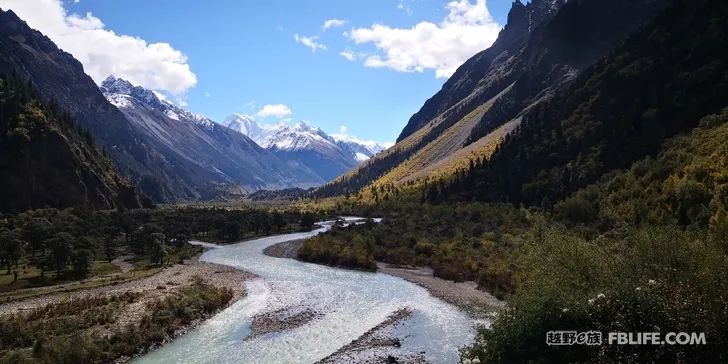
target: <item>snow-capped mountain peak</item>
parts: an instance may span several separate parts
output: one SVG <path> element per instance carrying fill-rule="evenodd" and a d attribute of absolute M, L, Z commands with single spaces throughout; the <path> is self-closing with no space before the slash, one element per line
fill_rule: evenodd
<path fill-rule="evenodd" d="M 223 125 L 224 125 L 247 136 L 261 146 L 263 141 L 270 133 L 269 130 L 264 128 L 256 122 L 252 116 L 236 113 L 229 116 L 224 120 Z"/>
<path fill-rule="evenodd" d="M 264 148 L 292 151 L 309 149 L 326 150 L 337 150 L 336 145 L 334 140 L 318 128 L 313 127 L 301 121 L 292 126 L 284 124 L 279 124 L 274 126 L 269 129 L 270 133 L 263 141 Z"/>
<path fill-rule="evenodd" d="M 112 76 L 108 76 L 101 84 L 100 88 L 105 97 L 113 104 L 119 108 L 123 108 L 132 107 L 134 102 L 143 104 L 162 113 L 169 118 L 177 121 L 187 120 L 208 128 L 214 127 L 214 122 L 203 115 L 191 112 L 170 102 L 160 93 L 156 91 L 146 89 L 140 86 L 135 86 L 128 81 Z"/>
<path fill-rule="evenodd" d="M 261 146 L 270 150 L 289 153 L 304 152 L 312 152 L 329 159 L 345 160 L 347 164 L 355 165 L 366 160 L 386 148 L 375 142 L 362 142 L 355 138 L 339 135 L 329 135 L 319 128 L 301 120 L 292 125 L 281 123 L 273 125 L 266 125 L 258 123 L 253 117 L 246 115 L 234 114 L 226 118 L 224 124 L 230 128 L 245 134 Z"/>

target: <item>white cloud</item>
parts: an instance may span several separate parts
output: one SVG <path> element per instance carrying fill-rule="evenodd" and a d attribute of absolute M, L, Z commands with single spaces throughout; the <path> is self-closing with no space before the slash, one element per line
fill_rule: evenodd
<path fill-rule="evenodd" d="M 33 28 L 42 32 L 61 48 L 70 53 L 83 64 L 85 72 L 91 76 L 96 82 L 100 82 L 109 75 L 114 75 L 149 89 L 164 90 L 174 94 L 182 94 L 197 83 L 196 75 L 192 72 L 184 54 L 167 43 L 149 43 L 138 37 L 118 34 L 106 28 L 102 21 L 90 13 L 84 15 L 70 14 L 64 8 L 60 0 L 0 0 L 0 7 L 12 10 Z"/>
<path fill-rule="evenodd" d="M 296 42 L 301 44 L 309 48 L 314 52 L 317 50 L 325 50 L 327 49 L 326 45 L 318 42 L 318 36 L 313 36 L 309 37 L 303 36 L 299 36 L 298 34 L 294 34 L 294 38 Z"/>
<path fill-rule="evenodd" d="M 328 29 L 342 26 L 346 24 L 346 20 L 344 20 L 333 18 L 335 19 L 330 19 L 325 21 L 322 26 L 322 30 L 325 31 Z"/>
<path fill-rule="evenodd" d="M 340 141 L 348 141 L 353 142 L 364 145 L 370 149 L 378 145 L 388 148 L 394 145 L 394 142 L 379 142 L 372 140 L 365 140 L 349 134 L 347 126 L 341 125 L 339 128 L 339 132 L 331 134 L 334 139 Z"/>
<path fill-rule="evenodd" d="M 271 116 L 279 118 L 283 118 L 292 114 L 291 109 L 287 105 L 281 104 L 266 104 L 257 112 L 257 116 L 265 118 Z"/>
<path fill-rule="evenodd" d="M 447 3 L 448 16 L 438 24 L 426 21 L 421 22 L 410 28 L 392 28 L 386 25 L 375 24 L 368 28 L 353 29 L 349 36 L 357 44 L 373 44 L 381 53 L 365 57 L 364 66 L 377 68 L 386 67 L 402 72 L 421 72 L 428 69 L 434 70 L 437 78 L 448 78 L 461 64 L 476 53 L 489 47 L 496 39 L 501 27 L 491 16 L 486 5 L 486 0 L 475 0 L 474 4 L 469 0 L 458 0 Z"/>
<path fill-rule="evenodd" d="M 345 51 L 340 52 L 340 55 L 350 61 L 352 61 L 356 58 L 355 57 L 354 53 L 349 50 L 345 50 Z"/>

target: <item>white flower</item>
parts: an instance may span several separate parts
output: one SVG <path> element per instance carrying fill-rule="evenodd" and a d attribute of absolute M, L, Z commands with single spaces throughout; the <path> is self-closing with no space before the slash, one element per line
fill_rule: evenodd
<path fill-rule="evenodd" d="M 480 364 L 480 362 L 479 358 L 474 358 L 472 361 L 473 364 Z"/>
<path fill-rule="evenodd" d="M 640 288 L 639 286 L 634 289 L 637 291 L 641 291 L 641 286 Z"/>
<path fill-rule="evenodd" d="M 470 364 L 473 362 L 469 359 L 464 359 L 463 362 L 463 364 Z"/>
<path fill-rule="evenodd" d="M 562 311 L 564 313 L 568 312 L 570 310 L 567 308 L 562 308 L 561 312 Z"/>
<path fill-rule="evenodd" d="M 589 299 L 588 301 L 588 305 L 589 303 L 590 305 L 594 303 L 595 299 Z"/>
<path fill-rule="evenodd" d="M 599 300 L 599 298 L 603 298 L 606 296 L 602 293 L 600 293 L 596 296 Z"/>
<path fill-rule="evenodd" d="M 656 281 L 654 279 L 650 279 L 648 282 L 648 284 L 652 285 L 656 284 Z"/>

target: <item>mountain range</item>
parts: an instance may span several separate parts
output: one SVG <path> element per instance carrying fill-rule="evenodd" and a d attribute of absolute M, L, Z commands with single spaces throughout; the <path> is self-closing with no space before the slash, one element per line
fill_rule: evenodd
<path fill-rule="evenodd" d="M 280 149 L 297 149 L 287 144 L 294 144 L 302 140 L 306 144 L 317 135 L 324 139 L 331 144 L 337 144 L 344 149 L 349 148 L 353 153 L 353 158 L 361 161 L 365 160 L 386 149 L 385 145 L 372 141 L 360 141 L 346 136 L 332 135 L 328 135 L 319 128 L 313 127 L 304 122 L 299 122 L 293 127 L 288 126 L 285 122 L 272 125 L 263 125 L 257 122 L 252 116 L 236 113 L 226 118 L 223 124 L 232 129 L 243 133 L 264 148 L 270 148 L 274 146 Z M 365 156 L 357 156 L 356 153 L 361 153 Z"/>
<path fill-rule="evenodd" d="M 174 155 L 195 171 L 193 182 L 197 193 L 193 199 L 205 200 L 221 196 L 238 196 L 262 189 L 276 189 L 292 187 L 311 187 L 319 184 L 323 181 L 305 166 L 299 166 L 280 159 L 269 151 L 260 147 L 246 136 L 216 123 L 202 115 L 192 113 L 165 100 L 152 91 L 132 84 L 128 81 L 111 76 L 102 82 L 100 88 L 106 98 L 124 114 L 126 118 L 149 138 L 166 150 L 173 151 Z"/>
<path fill-rule="evenodd" d="M 221 196 L 230 197 L 246 195 L 258 190 L 273 190 L 289 188 L 306 188 L 318 186 L 340 175 L 385 148 L 375 142 L 367 145 L 348 140 L 333 138 L 320 129 L 301 122 L 292 126 L 282 123 L 270 126 L 261 125 L 249 115 L 232 114 L 221 125 L 200 114 L 193 113 L 168 101 L 160 93 L 133 85 L 125 80 L 110 76 L 99 85 L 104 96 L 132 122 L 156 140 L 208 173 L 202 176 L 197 185 L 208 186 L 197 199 L 206 200 Z"/>
<path fill-rule="evenodd" d="M 386 149 L 383 145 L 373 142 L 362 142 L 346 138 L 331 136 L 320 129 L 301 121 L 292 126 L 282 123 L 271 125 L 262 125 L 249 115 L 233 114 L 225 119 L 224 125 L 249 137 L 259 145 L 269 150 L 284 160 L 307 166 L 318 174 L 324 181 L 328 181 L 338 176 Z"/>
<path fill-rule="evenodd" d="M 723 53 L 700 52 L 704 49 L 715 50 L 723 34 L 709 24 L 690 25 L 678 13 L 685 10 L 686 0 L 594 0 L 588 1 L 534 0 L 526 4 L 514 0 L 506 24 L 493 45 L 468 59 L 407 123 L 391 149 L 339 135 L 330 135 L 306 123 L 265 125 L 246 115 L 234 114 L 219 124 L 165 100 L 160 94 L 110 76 L 98 87 L 83 71 L 81 64 L 7 10 L 0 13 L 0 73 L 17 77 L 36 89 L 42 102 L 62 105 L 69 118 L 90 134 L 128 180 L 155 201 L 205 200 L 250 194 L 260 190 L 287 189 L 296 193 L 324 184 L 308 194 L 317 198 L 423 184 L 425 200 L 455 199 L 523 202 L 548 206 L 552 202 L 594 181 L 613 168 L 622 168 L 655 151 L 664 139 L 689 128 L 702 116 L 723 106 L 717 95 L 725 90 L 721 65 Z M 677 75 L 691 75 L 697 79 L 711 79 L 710 87 L 696 88 L 698 83 Z M 669 18 L 685 29 L 684 35 L 665 28 Z M 698 36 L 688 29 L 700 29 L 709 36 Z"/>
<path fill-rule="evenodd" d="M 185 177 L 175 173 L 172 166 L 177 159 L 166 151 L 157 149 L 153 143 L 146 141 L 144 135 L 131 124 L 118 109 L 106 100 L 93 80 L 84 73 L 83 66 L 69 54 L 61 50 L 48 38 L 39 32 L 32 29 L 13 12 L 0 10 L 0 74 L 15 75 L 38 91 L 40 99 L 53 102 L 61 106 L 78 125 L 93 135 L 95 139 L 107 152 L 120 172 L 156 201 L 190 197 L 194 195 L 188 184 L 184 183 Z"/>
<path fill-rule="evenodd" d="M 321 185 L 352 168 L 381 149 L 378 145 L 364 146 L 345 140 L 335 140 L 318 129 L 303 124 L 265 129 L 267 139 L 241 128 L 232 129 L 216 123 L 204 116 L 190 112 L 164 99 L 161 94 L 136 86 L 125 80 L 109 77 L 99 86 L 85 73 L 81 64 L 69 54 L 58 48 L 49 38 L 31 28 L 11 11 L 0 10 L 0 74 L 15 75 L 38 91 L 40 100 L 62 106 L 72 120 L 89 133 L 110 158 L 119 172 L 155 202 L 193 201 L 237 197 L 262 189 L 307 188 Z"/>

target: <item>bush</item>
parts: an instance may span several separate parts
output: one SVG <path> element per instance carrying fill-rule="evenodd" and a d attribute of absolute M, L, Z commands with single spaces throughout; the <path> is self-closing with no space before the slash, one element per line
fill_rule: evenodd
<path fill-rule="evenodd" d="M 208 316 L 227 305 L 232 297 L 232 292 L 226 288 L 217 288 L 197 279 L 192 285 L 179 289 L 170 296 L 149 304 L 146 315 L 138 323 L 133 323 L 110 337 L 98 335 L 94 333 L 98 327 L 114 322 L 116 313 L 122 311 L 125 306 L 139 299 L 140 293 L 125 293 L 120 295 L 92 297 L 48 305 L 23 314 L 0 317 L 0 363 L 103 363 L 112 362 L 123 356 L 129 356 L 161 343 L 185 325 Z"/>
<path fill-rule="evenodd" d="M 719 362 L 728 356 L 728 312 L 724 303 L 728 297 L 728 273 L 724 268 L 728 263 L 728 257 L 710 241 L 704 232 L 691 232 L 672 227 L 649 227 L 630 231 L 624 235 L 594 240 L 587 240 L 562 231 L 549 230 L 543 241 L 529 243 L 519 263 L 516 294 L 512 297 L 510 309 L 495 320 L 491 330 L 480 330 L 475 344 L 464 350 L 464 357 L 478 357 L 484 362 L 673 362 L 690 361 Z M 619 345 L 550 347 L 545 344 L 546 333 L 552 330 L 563 330 L 615 332 L 705 332 L 708 346 L 641 346 Z"/>

